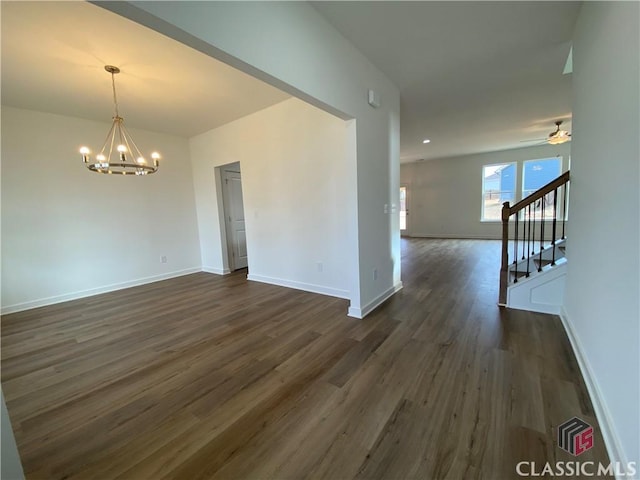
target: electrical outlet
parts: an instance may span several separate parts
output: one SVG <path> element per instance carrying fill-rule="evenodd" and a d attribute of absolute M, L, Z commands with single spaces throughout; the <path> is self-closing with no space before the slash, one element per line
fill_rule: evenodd
<path fill-rule="evenodd" d="M 160 257 L 160 263 L 166 264 L 167 262 L 167 256 L 164 256 L 164 255 Z"/>

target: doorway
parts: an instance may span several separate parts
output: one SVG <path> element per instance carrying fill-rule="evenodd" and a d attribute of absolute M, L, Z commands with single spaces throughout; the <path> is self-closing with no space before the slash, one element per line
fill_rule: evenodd
<path fill-rule="evenodd" d="M 222 185 L 224 214 L 229 266 L 230 270 L 233 271 L 248 267 L 248 260 L 244 210 L 242 188 L 242 180 L 239 162 L 221 167 L 221 175 Z"/>
<path fill-rule="evenodd" d="M 408 216 L 408 209 L 407 186 L 401 186 L 400 189 L 399 202 L 400 206 L 399 211 L 399 224 L 401 235 L 407 234 Z"/>

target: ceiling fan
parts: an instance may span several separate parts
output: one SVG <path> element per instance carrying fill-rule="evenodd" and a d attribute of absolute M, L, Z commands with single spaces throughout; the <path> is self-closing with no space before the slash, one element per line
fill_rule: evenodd
<path fill-rule="evenodd" d="M 527 140 L 522 142 L 528 142 L 539 141 L 543 143 L 547 143 L 552 145 L 556 145 L 564 143 L 571 140 L 571 133 L 567 131 L 560 128 L 563 122 L 562 120 L 555 121 L 556 130 L 551 132 L 546 138 L 541 139 Z"/>

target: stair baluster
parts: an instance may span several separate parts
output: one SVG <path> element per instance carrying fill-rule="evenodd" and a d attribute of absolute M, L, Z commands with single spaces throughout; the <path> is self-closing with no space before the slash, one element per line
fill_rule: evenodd
<path fill-rule="evenodd" d="M 515 227 L 514 250 L 514 259 L 513 263 L 515 267 L 514 270 L 515 279 L 514 277 L 514 283 L 518 283 L 518 232 L 519 216 L 520 215 L 516 214 L 515 219 Z"/>
<path fill-rule="evenodd" d="M 523 220 L 522 231 L 522 256 L 521 260 L 525 260 L 525 247 L 526 243 L 527 223 L 527 219 L 525 218 L 524 211 L 522 213 Z"/>
<path fill-rule="evenodd" d="M 536 219 L 536 210 L 535 203 L 534 201 L 533 215 L 533 219 L 532 238 L 532 250 L 531 254 L 535 256 L 535 239 Z"/>
<path fill-rule="evenodd" d="M 565 225 L 567 217 L 567 211 L 566 213 L 567 203 L 567 192 L 568 184 L 565 184 L 563 188 L 563 200 L 562 221 L 562 239 L 566 239 L 565 232 Z"/>
<path fill-rule="evenodd" d="M 544 246 L 543 248 L 544 226 L 544 202 L 543 200 L 542 207 L 541 233 L 540 240 L 540 248 L 539 255 L 538 272 L 542 272 L 543 258 L 543 254 Z"/>
<path fill-rule="evenodd" d="M 555 265 L 556 241 L 556 235 L 557 213 L 557 187 L 554 191 L 553 212 L 552 235 L 552 261 L 551 266 Z"/>
<path fill-rule="evenodd" d="M 527 250 L 527 264 L 526 277 L 528 278 L 530 275 L 530 259 L 531 255 L 530 248 L 531 242 L 530 244 L 531 236 L 531 204 L 529 204 L 528 207 L 528 227 Z M 524 246 L 523 249 L 524 251 Z"/>
<path fill-rule="evenodd" d="M 541 200 L 542 205 L 541 208 L 541 213 L 542 217 L 541 224 L 541 230 L 540 245 L 541 253 L 543 249 L 544 251 L 544 235 L 546 219 L 545 214 L 545 206 L 546 202 L 545 197 L 542 197 Z"/>

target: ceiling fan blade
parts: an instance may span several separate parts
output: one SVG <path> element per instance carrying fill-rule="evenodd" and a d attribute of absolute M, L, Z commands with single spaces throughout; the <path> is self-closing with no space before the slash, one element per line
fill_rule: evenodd
<path fill-rule="evenodd" d="M 541 141 L 547 141 L 547 138 L 539 138 L 539 139 L 521 140 L 520 143 L 527 143 Z"/>

